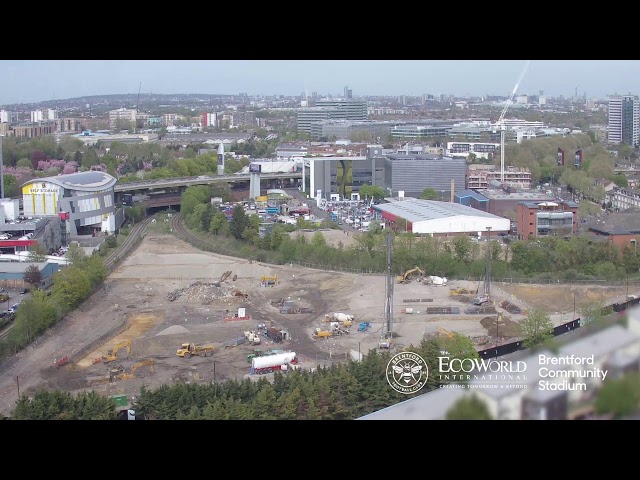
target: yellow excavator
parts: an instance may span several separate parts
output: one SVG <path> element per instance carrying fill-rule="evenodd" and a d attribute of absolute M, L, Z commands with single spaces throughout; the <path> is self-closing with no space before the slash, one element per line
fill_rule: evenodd
<path fill-rule="evenodd" d="M 397 283 L 401 284 L 405 284 L 410 282 L 411 281 L 411 277 L 414 273 L 418 273 L 423 276 L 425 275 L 425 272 L 417 266 L 413 268 L 408 270 L 402 274 L 397 277 Z"/>
<path fill-rule="evenodd" d="M 109 363 L 117 360 L 121 357 L 118 356 L 121 349 L 126 348 L 126 354 L 124 357 L 131 355 L 131 340 L 127 340 L 117 344 L 111 351 L 106 354 L 103 354 L 101 358 L 96 358 L 93 363 L 98 363 L 102 362 L 105 363 Z"/>
<path fill-rule="evenodd" d="M 454 337 L 454 333 L 451 332 L 441 327 L 439 327 L 438 330 L 438 335 L 441 336 L 448 338 L 450 338 Z"/>
<path fill-rule="evenodd" d="M 155 374 L 154 359 L 145 359 L 135 364 L 131 367 L 129 372 L 123 371 L 122 367 L 114 368 L 109 369 L 109 376 L 111 382 L 119 380 L 126 380 L 135 378 L 139 376 L 144 376 L 144 374 L 138 375 L 137 371 L 144 367 L 149 367 L 148 372 L 150 374 Z"/>

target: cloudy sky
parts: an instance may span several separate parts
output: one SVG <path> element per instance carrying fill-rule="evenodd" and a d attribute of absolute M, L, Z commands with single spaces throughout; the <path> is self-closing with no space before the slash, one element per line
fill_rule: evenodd
<path fill-rule="evenodd" d="M 344 86 L 349 86 L 355 95 L 393 95 L 452 94 L 460 96 L 510 95 L 526 64 L 526 60 L 29 60 L 0 60 L 0 105 L 23 103 L 96 95 L 137 93 L 141 83 L 142 93 L 172 93 L 298 95 L 305 91 L 337 95 L 342 93 Z M 640 74 L 640 60 L 532 60 L 516 93 L 537 95 L 541 89 L 546 96 L 573 96 L 577 87 L 579 95 L 587 94 L 588 98 L 603 99 L 608 95 L 618 93 L 640 93 L 636 84 Z"/>

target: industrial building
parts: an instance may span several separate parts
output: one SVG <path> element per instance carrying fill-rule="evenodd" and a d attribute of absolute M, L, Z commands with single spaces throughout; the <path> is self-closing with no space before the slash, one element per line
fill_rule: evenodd
<path fill-rule="evenodd" d="M 578 204 L 572 201 L 546 201 L 542 202 L 522 201 L 516 205 L 516 214 L 517 234 L 520 238 L 527 239 L 540 236 L 557 235 L 564 236 L 577 233 L 579 225 L 578 220 Z"/>
<path fill-rule="evenodd" d="M 585 401 L 592 401 L 604 378 L 594 374 L 599 370 L 607 370 L 606 379 L 618 378 L 626 373 L 640 370 L 640 309 L 630 310 L 627 328 L 615 325 L 591 334 L 560 347 L 556 352 L 542 351 L 513 361 L 518 361 L 520 375 L 485 375 L 480 372 L 471 372 L 472 379 L 468 382 L 470 388 L 440 388 L 359 418 L 357 420 L 444 420 L 449 409 L 460 399 L 475 395 L 486 405 L 493 419 L 501 420 L 562 420 L 574 418 L 575 412 L 584 411 Z M 579 358 L 582 362 L 568 363 L 562 359 Z M 438 370 L 430 371 L 429 376 L 441 374 Z M 593 356 L 593 363 L 583 361 Z M 584 383 L 585 388 L 575 388 Z M 541 356 L 547 363 L 540 363 Z"/>
<path fill-rule="evenodd" d="M 516 216 L 517 204 L 523 201 L 536 202 L 553 201 L 553 196 L 541 191 L 520 191 L 514 188 L 494 180 L 490 182 L 490 188 L 476 194 L 486 198 L 486 201 L 480 201 L 473 198 L 470 199 L 470 206 L 475 208 L 479 205 L 482 205 L 482 210 L 495 215 L 507 217 L 515 220 Z M 458 201 L 454 194 L 454 201 Z"/>
<path fill-rule="evenodd" d="M 481 236 L 493 234 L 507 233 L 510 229 L 510 223 L 508 219 L 499 217 L 461 204 L 419 199 L 407 199 L 390 203 L 374 205 L 373 210 L 379 214 L 385 227 L 397 230 L 404 230 L 418 234 L 428 234 L 434 236 L 444 236 L 464 234 Z"/>
<path fill-rule="evenodd" d="M 64 228 L 69 236 L 93 234 L 97 231 L 112 233 L 123 223 L 124 218 L 116 218 L 115 212 L 114 189 L 117 180 L 106 172 L 89 171 L 84 172 L 34 179 L 22 185 L 23 203 L 23 216 L 28 217 L 59 217 L 64 223 Z M 119 215 L 123 217 L 123 211 L 121 210 Z"/>
<path fill-rule="evenodd" d="M 587 226 L 589 233 L 594 240 L 606 240 L 617 246 L 621 251 L 627 248 L 631 249 L 636 254 L 638 250 L 637 245 L 640 240 L 640 209 L 631 209 L 625 212 L 614 213 L 607 216 L 601 221 L 597 221 Z"/>
<path fill-rule="evenodd" d="M 406 197 L 419 197 L 425 188 L 431 188 L 439 192 L 442 198 L 449 198 L 452 190 L 452 182 L 454 189 L 466 189 L 466 162 L 464 158 L 454 158 L 437 155 L 392 154 L 387 156 L 384 165 L 384 189 L 395 196 L 402 191 Z"/>
<path fill-rule="evenodd" d="M 40 263 L 26 262 L 14 262 L 0 261 L 0 286 L 6 289 L 14 289 L 29 288 L 31 285 L 24 280 L 26 269 L 31 266 L 36 266 L 40 272 L 42 279 L 38 287 L 45 288 L 49 286 L 51 282 L 53 274 L 59 271 L 59 265 L 55 263 L 44 262 Z"/>

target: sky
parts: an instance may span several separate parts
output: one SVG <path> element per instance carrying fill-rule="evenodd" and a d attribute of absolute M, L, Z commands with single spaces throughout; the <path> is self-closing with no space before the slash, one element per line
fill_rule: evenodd
<path fill-rule="evenodd" d="M 355 96 L 366 95 L 395 96 L 399 95 L 452 94 L 457 96 L 510 95 L 527 64 L 527 60 L 0 60 L 0 105 L 45 101 L 96 95 L 122 94 L 153 93 L 176 94 L 180 93 L 274 95 L 299 95 L 303 92 L 338 95 L 348 86 Z M 546 97 L 573 96 L 577 88 L 579 97 L 586 93 L 589 99 L 603 99 L 612 94 L 640 93 L 636 84 L 640 74 L 640 60 L 531 60 L 516 93 L 538 95 L 541 89 Z"/>

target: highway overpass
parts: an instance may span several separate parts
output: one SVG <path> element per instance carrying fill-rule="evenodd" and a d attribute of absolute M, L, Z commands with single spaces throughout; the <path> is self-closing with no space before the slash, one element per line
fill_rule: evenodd
<path fill-rule="evenodd" d="M 205 185 L 224 182 L 229 183 L 249 182 L 251 174 L 233 174 L 220 176 L 216 175 L 191 177 L 172 178 L 133 182 L 117 183 L 114 188 L 115 193 L 130 193 L 171 188 L 179 188 L 183 189 L 189 186 L 200 185 Z M 296 180 L 302 179 L 302 172 L 294 172 L 292 173 L 264 173 L 260 174 L 260 180 L 293 180 L 292 185 L 297 185 Z"/>

